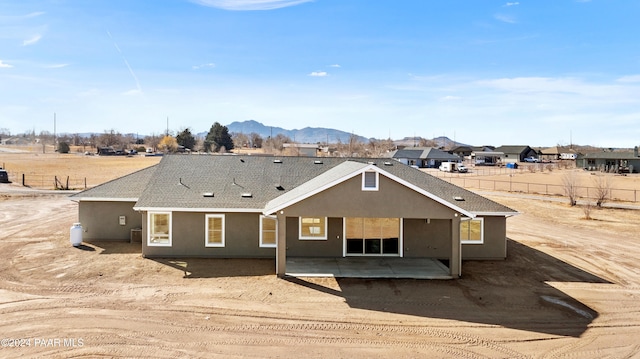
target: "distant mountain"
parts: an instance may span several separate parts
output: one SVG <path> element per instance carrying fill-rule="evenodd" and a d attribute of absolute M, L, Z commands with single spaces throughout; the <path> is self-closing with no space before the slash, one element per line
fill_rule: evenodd
<path fill-rule="evenodd" d="M 230 133 L 243 133 L 245 134 L 256 133 L 266 139 L 270 136 L 274 136 L 281 134 L 286 136 L 298 143 L 314 143 L 323 142 L 335 143 L 339 140 L 343 143 L 348 143 L 351 133 L 334 129 L 324 128 L 318 128 L 306 127 L 302 129 L 297 129 L 289 130 L 279 127 L 267 126 L 254 120 L 240 122 L 236 121 L 226 125 Z M 357 136 L 359 141 L 368 142 L 368 138 L 361 136 Z M 206 132 L 202 135 L 206 136 Z"/>

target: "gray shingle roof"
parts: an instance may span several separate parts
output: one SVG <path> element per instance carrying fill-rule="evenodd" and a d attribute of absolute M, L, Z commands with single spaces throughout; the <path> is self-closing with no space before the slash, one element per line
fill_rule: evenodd
<path fill-rule="evenodd" d="M 156 169 L 157 165 L 143 169 L 83 191 L 69 197 L 74 200 L 92 200 L 101 199 L 124 200 L 132 200 L 136 201 L 145 189 Z"/>
<path fill-rule="evenodd" d="M 296 198 L 301 194 L 334 182 L 364 168 L 370 163 L 375 163 L 384 176 L 385 172 L 439 198 L 448 203 L 471 213 L 516 214 L 509 208 L 411 167 L 392 161 L 392 165 L 384 165 L 389 159 L 281 157 L 198 155 L 170 155 L 163 158 L 139 199 L 135 207 L 139 209 L 164 208 L 191 210 L 214 210 L 263 211 L 271 201 L 269 207 Z M 463 197 L 465 201 L 454 201 L 456 196 Z M 212 193 L 213 197 L 205 196 L 204 193 Z M 252 197 L 241 196 L 250 193 Z M 273 161 L 280 160 L 278 164 Z"/>
<path fill-rule="evenodd" d="M 401 150 L 397 150 L 392 157 L 396 159 L 402 158 L 411 159 L 429 159 L 449 161 L 458 161 L 460 158 L 456 155 L 451 154 L 447 152 L 442 151 L 436 148 L 428 147 L 414 147 L 410 148 L 406 148 Z"/>

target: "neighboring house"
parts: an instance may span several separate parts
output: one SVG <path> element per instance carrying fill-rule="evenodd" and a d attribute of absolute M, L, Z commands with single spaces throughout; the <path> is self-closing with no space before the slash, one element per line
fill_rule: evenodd
<path fill-rule="evenodd" d="M 458 162 L 462 159 L 458 156 L 432 147 L 408 147 L 403 149 L 397 150 L 391 153 L 391 158 L 392 158 L 404 164 L 421 168 L 438 168 L 442 162 Z"/>
<path fill-rule="evenodd" d="M 317 156 L 317 152 L 322 149 L 316 144 L 289 143 L 284 143 L 283 148 L 291 149 L 291 154 L 297 156 L 302 156 L 313 157 Z"/>
<path fill-rule="evenodd" d="M 450 153 L 458 156 L 461 158 L 471 159 L 471 156 L 474 151 L 472 147 L 468 146 L 458 146 L 448 152 Z"/>
<path fill-rule="evenodd" d="M 620 173 L 628 172 L 632 173 L 636 173 L 640 172 L 640 155 L 638 152 L 638 147 L 636 146 L 633 151 L 617 152 L 596 152 L 578 156 L 576 162 L 576 167 L 594 171 L 600 171 Z"/>
<path fill-rule="evenodd" d="M 501 159 L 502 162 L 505 163 L 524 162 L 524 159 L 528 157 L 538 157 L 538 154 L 535 150 L 528 146 L 520 145 L 507 145 L 505 146 L 501 146 L 495 149 L 496 152 L 501 152 L 505 155 Z"/>
<path fill-rule="evenodd" d="M 539 156 L 540 160 L 550 161 L 565 160 L 575 160 L 578 154 L 573 148 L 560 146 L 554 146 L 554 147 L 539 149 Z"/>
<path fill-rule="evenodd" d="M 514 210 L 418 170 L 387 159 L 366 159 L 197 155 L 168 155 L 159 164 L 73 195 L 71 199 L 79 202 L 79 221 L 84 227 L 84 241 L 129 240 L 131 229 L 141 228 L 143 257 L 276 258 L 276 275 L 283 276 L 286 272 L 287 258 L 319 258 L 384 257 L 440 259 L 447 264 L 450 278 L 461 276 L 461 259 L 504 259 L 506 255 L 506 218 L 518 214 Z"/>

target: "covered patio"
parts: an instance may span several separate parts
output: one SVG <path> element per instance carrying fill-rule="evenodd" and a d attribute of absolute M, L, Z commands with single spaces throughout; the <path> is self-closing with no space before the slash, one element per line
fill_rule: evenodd
<path fill-rule="evenodd" d="M 344 257 L 340 258 L 294 257 L 287 257 L 286 262 L 286 270 L 285 275 L 295 277 L 325 277 L 348 278 L 402 278 L 425 279 L 452 279 L 449 268 L 439 261 L 431 258 L 409 258 L 387 257 Z"/>

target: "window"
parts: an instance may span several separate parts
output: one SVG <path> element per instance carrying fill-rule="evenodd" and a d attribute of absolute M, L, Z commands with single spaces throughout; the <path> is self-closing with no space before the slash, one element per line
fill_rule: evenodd
<path fill-rule="evenodd" d="M 205 247 L 225 247 L 225 242 L 224 215 L 216 215 L 210 214 L 205 216 Z"/>
<path fill-rule="evenodd" d="M 148 229 L 148 238 L 147 245 L 152 246 L 171 246 L 171 212 L 149 212 L 147 217 L 148 221 L 147 225 Z"/>
<path fill-rule="evenodd" d="M 460 237 L 461 243 L 466 244 L 483 244 L 483 231 L 484 233 L 483 225 L 484 219 L 482 218 L 470 219 L 472 218 L 466 218 L 461 220 L 460 227 Z"/>
<path fill-rule="evenodd" d="M 327 240 L 327 222 L 326 217 L 300 217 L 299 222 L 299 239 L 308 240 Z"/>
<path fill-rule="evenodd" d="M 400 223 L 400 218 L 345 218 L 346 255 L 399 255 Z"/>
<path fill-rule="evenodd" d="M 277 219 L 274 217 L 264 216 L 260 216 L 260 247 L 269 247 L 276 248 L 277 228 Z"/>
<path fill-rule="evenodd" d="M 378 189 L 378 176 L 379 176 L 378 172 L 372 171 L 367 171 L 362 174 L 362 190 L 365 191 L 377 191 Z"/>

